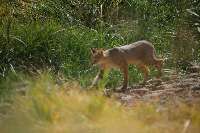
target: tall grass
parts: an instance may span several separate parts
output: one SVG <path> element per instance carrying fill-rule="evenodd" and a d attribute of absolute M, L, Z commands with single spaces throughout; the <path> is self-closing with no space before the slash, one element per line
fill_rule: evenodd
<path fill-rule="evenodd" d="M 139 0 L 115 0 L 111 1 L 103 0 L 41 0 L 34 1 L 28 0 L 14 0 L 10 1 L 4 0 L 0 3 L 0 94 L 0 131 L 4 133 L 25 133 L 29 132 L 33 133 L 48 132 L 53 133 L 66 132 L 73 133 L 80 132 L 103 133 L 122 132 L 151 133 L 169 132 L 173 133 L 189 131 L 196 133 L 200 131 L 199 105 L 193 105 L 190 106 L 182 104 L 174 107 L 173 105 L 165 106 L 162 111 L 159 110 L 160 106 L 154 103 L 137 103 L 134 108 L 128 108 L 124 107 L 113 99 L 107 99 L 97 92 L 87 92 L 83 91 L 89 84 L 97 72 L 97 68 L 91 66 L 90 61 L 90 48 L 95 47 L 102 47 L 107 49 L 136 41 L 142 39 L 150 40 L 154 45 L 158 54 L 168 59 L 167 65 L 179 67 L 177 61 L 182 61 L 181 66 L 184 66 L 185 61 L 191 62 L 195 61 L 199 61 L 199 18 L 199 5 L 198 1 L 192 0 L 186 0 L 173 2 L 164 0 L 159 1 Z M 121 84 L 119 81 L 123 78 L 118 71 L 113 71 L 107 76 L 108 80 L 103 81 L 103 89 L 106 82 L 106 87 L 113 88 Z M 138 70 L 131 66 L 129 76 L 130 83 L 137 82 L 143 77 Z M 38 78 L 38 73 L 49 70 L 55 77 L 44 75 Z M 19 76 L 19 72 L 27 73 L 23 76 Z M 69 81 L 63 85 L 62 79 Z M 71 82 L 76 80 L 76 84 Z"/>
<path fill-rule="evenodd" d="M 1 58 L 2 56 L 0 68 L 1 76 L 5 77 L 9 71 L 22 71 L 31 73 L 38 73 L 38 69 L 39 70 L 51 69 L 52 72 L 57 73 L 63 73 L 67 78 L 79 80 L 82 85 L 86 86 L 90 84 L 90 80 L 94 76 L 96 72 L 96 68 L 93 68 L 90 64 L 90 47 L 98 47 L 111 48 L 129 42 L 133 32 L 132 30 L 124 32 L 123 30 L 112 27 L 109 28 L 100 32 L 94 29 L 90 29 L 84 26 L 67 26 L 63 25 L 56 21 L 43 22 L 37 21 L 26 24 L 21 24 L 17 21 L 13 20 L 11 28 L 9 34 L 9 43 L 7 40 L 6 28 L 2 27 L 1 38 L 0 40 L 2 43 L 1 47 L 2 51 L 0 54 Z M 131 26 L 136 29 L 136 27 L 134 27 L 135 23 L 133 23 L 127 26 L 125 25 L 120 25 L 127 28 Z M 118 30 L 119 34 L 117 34 L 112 30 Z M 115 77 L 119 77 L 118 73 Z M 115 82 L 109 83 L 111 84 Z"/>
<path fill-rule="evenodd" d="M 90 47 L 102 47 L 107 49 L 121 45 L 128 44 L 141 39 L 145 39 L 151 41 L 154 45 L 159 56 L 167 59 L 167 66 L 174 66 L 179 67 L 179 62 L 181 61 L 180 65 L 184 66 L 185 62 L 198 62 L 199 58 L 199 42 L 198 33 L 199 21 L 198 17 L 199 11 L 199 4 L 194 1 L 187 0 L 174 2 L 162 0 L 162 1 L 137 0 L 133 1 L 131 0 L 123 1 L 119 0 L 109 1 L 104 0 L 98 1 L 92 1 L 88 0 L 84 1 L 74 0 L 76 1 L 54 0 L 39 0 L 34 2 L 29 0 L 25 1 L 21 0 L 17 0 L 9 1 L 3 0 L 0 6 L 0 15 L 1 19 L 0 24 L 0 72 L 1 78 L 5 78 L 9 71 L 25 71 L 31 74 L 39 73 L 38 71 L 50 69 L 55 73 L 62 73 L 69 79 L 77 79 L 84 87 L 89 85 L 97 70 L 90 65 Z M 112 72 L 109 78 L 114 80 L 108 82 L 108 87 L 114 87 L 119 84 L 119 80 L 122 76 L 117 72 Z M 138 82 L 141 78 L 141 74 L 132 67 L 130 70 L 130 82 Z M 186 30 L 182 27 L 188 27 Z M 185 55 L 183 59 L 181 55 Z M 184 34 L 181 33 L 183 30 Z"/>
<path fill-rule="evenodd" d="M 77 133 L 81 132 L 86 133 L 120 133 L 124 132 L 131 133 L 133 132 L 138 133 L 169 133 L 167 132 L 176 133 L 182 133 L 184 128 L 185 123 L 189 122 L 189 126 L 186 127 L 186 131 L 196 133 L 200 132 L 200 122 L 199 105 L 190 105 L 190 106 L 182 104 L 174 105 L 168 105 L 162 106 L 155 103 L 145 103 L 139 102 L 133 107 L 125 107 L 119 102 L 114 99 L 107 98 L 98 92 L 92 91 L 88 92 L 84 91 L 77 83 L 66 83 L 61 86 L 55 84 L 52 77 L 45 74 L 33 80 L 29 80 L 25 94 L 23 95 L 16 93 L 10 106 L 0 106 L 0 113 L 4 110 L 4 115 L 0 115 L 0 131 L 4 133 L 41 133 L 39 132 L 48 133 Z"/>

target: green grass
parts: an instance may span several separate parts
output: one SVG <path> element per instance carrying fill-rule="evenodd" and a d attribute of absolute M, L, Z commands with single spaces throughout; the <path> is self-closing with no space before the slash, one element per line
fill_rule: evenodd
<path fill-rule="evenodd" d="M 3 0 L 0 6 L 0 56 L 0 75 L 1 79 L 6 77 L 10 71 L 25 72 L 32 75 L 36 75 L 42 71 L 49 70 L 53 73 L 64 75 L 66 79 L 76 80 L 84 87 L 89 86 L 93 77 L 97 74 L 97 69 L 92 67 L 90 63 L 90 48 L 95 47 L 103 48 L 107 49 L 121 45 L 128 44 L 143 39 L 151 41 L 154 45 L 159 56 L 167 59 L 166 67 L 175 67 L 186 68 L 188 62 L 199 62 L 199 40 L 198 35 L 199 19 L 198 21 L 199 6 L 196 1 L 191 1 L 187 0 L 174 2 L 162 0 L 163 1 L 135 0 L 118 1 L 94 0 L 79 1 L 67 0 L 39 0 L 35 2 L 28 0 L 24 1 L 20 0 L 7 1 Z M 122 77 L 119 72 L 113 71 L 108 78 L 107 86 L 113 88 L 120 85 Z M 131 84 L 138 82 L 143 78 L 138 70 L 131 67 L 129 79 Z M 186 10 L 191 9 L 190 13 Z M 102 4 L 102 9 L 100 8 Z"/>
<path fill-rule="evenodd" d="M 190 121 L 189 131 L 194 132 L 199 132 L 199 109 L 198 105 L 189 106 L 184 104 L 177 107 L 171 106 L 167 106 L 165 111 L 157 113 L 158 105 L 152 104 L 140 103 L 134 108 L 128 109 L 113 99 L 107 99 L 97 92 L 84 91 L 89 85 L 99 69 L 90 65 L 90 48 L 96 47 L 107 49 L 121 45 L 128 44 L 143 39 L 151 41 L 154 45 L 159 56 L 167 59 L 166 67 L 179 67 L 183 68 L 187 67 L 187 62 L 199 62 L 199 24 L 199 4 L 195 1 L 191 1 L 187 0 L 174 2 L 164 0 L 151 2 L 147 0 L 106 1 L 88 0 L 84 1 L 74 0 L 39 0 L 35 1 L 25 0 L 13 0 L 11 1 L 3 0 L 0 6 L 0 95 L 0 113 L 0 131 L 4 133 L 27 133 L 50 132 L 54 133 L 65 132 L 73 133 L 80 132 L 103 133 L 122 132 L 146 132 L 150 133 L 163 132 L 181 132 L 186 121 Z M 115 88 L 121 85 L 123 77 L 119 71 L 113 70 L 100 84 L 100 90 L 105 87 L 110 88 Z M 142 76 L 139 70 L 132 66 L 129 67 L 129 84 L 130 86 L 142 80 Z M 53 76 L 46 75 L 38 76 L 45 71 L 50 72 Z M 152 70 L 150 77 L 156 76 L 156 71 Z M 59 87 L 55 82 L 60 84 L 64 81 L 68 81 Z M 102 16 L 99 14 L 102 10 Z M 180 61 L 181 65 L 176 62 Z"/>
<path fill-rule="evenodd" d="M 107 29 L 102 32 L 82 26 L 69 26 L 63 25 L 56 21 L 52 20 L 45 22 L 36 21 L 25 24 L 21 24 L 17 21 L 13 20 L 12 27 L 10 30 L 9 42 L 7 42 L 6 37 L 6 29 L 2 26 L 2 31 L 0 35 L 0 39 L 2 52 L 0 52 L 0 56 L 4 58 L 0 62 L 0 72 L 2 77 L 6 77 L 10 71 L 17 71 L 27 72 L 30 74 L 36 74 L 48 69 L 54 73 L 61 73 L 68 79 L 75 79 L 79 81 L 82 86 L 89 86 L 92 80 L 97 72 L 97 68 L 91 66 L 90 61 L 90 48 L 95 47 L 111 48 L 117 46 L 121 45 L 131 38 L 132 31 L 125 31 L 124 33 L 122 29 L 118 29 L 119 35 L 111 31 L 116 28 Z M 108 86 L 116 87 L 121 77 L 119 72 L 113 71 L 109 79 Z M 130 69 L 130 81 L 135 82 L 139 81 L 137 70 Z M 120 26 L 126 27 L 126 25 L 122 25 Z"/>
<path fill-rule="evenodd" d="M 52 133 L 77 133 L 81 132 L 86 133 L 120 133 L 124 132 L 131 133 L 133 132 L 138 133 L 182 133 L 184 128 L 185 123 L 189 122 L 189 126 L 186 128 L 187 132 L 198 133 L 200 130 L 200 112 L 199 104 L 186 105 L 182 103 L 175 105 L 171 104 L 162 106 L 155 103 L 146 103 L 140 102 L 136 103 L 134 107 L 125 107 L 119 102 L 112 98 L 106 98 L 98 91 L 84 91 L 77 82 L 66 83 L 60 86 L 56 85 L 52 77 L 47 74 L 43 74 L 35 79 L 29 80 L 24 96 L 18 93 L 13 94 L 13 99 L 11 103 L 7 105 L 5 103 L 1 103 L 0 110 L 0 114 L 5 113 L 0 116 L 0 131 L 4 133 Z M 24 78 L 21 82 L 27 81 Z"/>

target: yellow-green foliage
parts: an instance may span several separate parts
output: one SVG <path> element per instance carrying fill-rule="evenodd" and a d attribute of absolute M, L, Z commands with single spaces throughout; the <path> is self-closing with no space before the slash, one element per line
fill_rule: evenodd
<path fill-rule="evenodd" d="M 125 107 L 114 99 L 104 97 L 100 92 L 92 91 L 83 91 L 77 83 L 67 83 L 61 86 L 56 85 L 48 76 L 41 76 L 43 77 L 31 83 L 28 90 L 24 96 L 20 95 L 16 95 L 14 101 L 4 116 L 0 116 L 0 132 L 3 133 L 81 133 L 152 133 L 191 133 L 196 133 L 200 132 L 200 108 L 196 105 L 189 106 L 182 104 L 178 105 L 175 107 L 171 105 L 167 106 L 161 107 L 154 103 L 141 103 L 143 102 L 136 103 L 134 107 Z M 184 123 L 189 123 L 188 125 Z"/>

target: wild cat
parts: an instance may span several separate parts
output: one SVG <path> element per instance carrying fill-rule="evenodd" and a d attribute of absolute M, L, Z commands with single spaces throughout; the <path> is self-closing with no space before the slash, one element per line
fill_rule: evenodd
<path fill-rule="evenodd" d="M 136 67 L 140 69 L 143 74 L 144 79 L 143 82 L 144 83 L 147 81 L 149 73 L 149 66 L 154 66 L 158 71 L 158 79 L 162 74 L 163 59 L 157 57 L 156 55 L 154 46 L 148 41 L 142 40 L 143 41 L 138 41 L 131 44 L 126 45 L 119 47 L 117 47 L 106 50 L 96 48 L 92 48 L 91 51 L 91 60 L 92 64 L 97 64 L 100 66 L 100 70 L 96 77 L 95 78 L 91 86 L 95 86 L 98 82 L 99 80 L 103 78 L 104 71 L 113 68 L 119 68 L 123 74 L 124 79 L 123 84 L 123 85 L 120 90 L 124 90 L 127 88 L 128 82 L 128 65 L 131 64 L 136 65 Z"/>

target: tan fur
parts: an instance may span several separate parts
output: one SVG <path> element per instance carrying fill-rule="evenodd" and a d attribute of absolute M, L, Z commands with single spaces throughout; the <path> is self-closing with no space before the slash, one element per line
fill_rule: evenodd
<path fill-rule="evenodd" d="M 119 68 L 122 72 L 124 76 L 124 80 L 122 89 L 126 89 L 127 88 L 128 80 L 128 66 L 129 64 L 133 64 L 137 66 L 140 69 L 144 76 L 144 84 L 147 79 L 149 74 L 149 70 L 148 66 L 152 65 L 152 66 L 156 67 L 159 72 L 158 78 L 159 77 L 161 76 L 161 71 L 163 63 L 163 60 L 156 57 L 155 53 L 155 49 L 151 43 L 147 41 L 139 41 L 134 43 L 127 45 L 106 50 L 93 48 L 92 50 L 91 48 L 92 57 L 91 59 L 93 64 L 98 64 L 100 67 L 100 71 L 94 80 L 92 85 L 96 85 L 99 80 L 100 78 L 101 80 L 103 74 L 106 69 L 117 68 Z"/>

